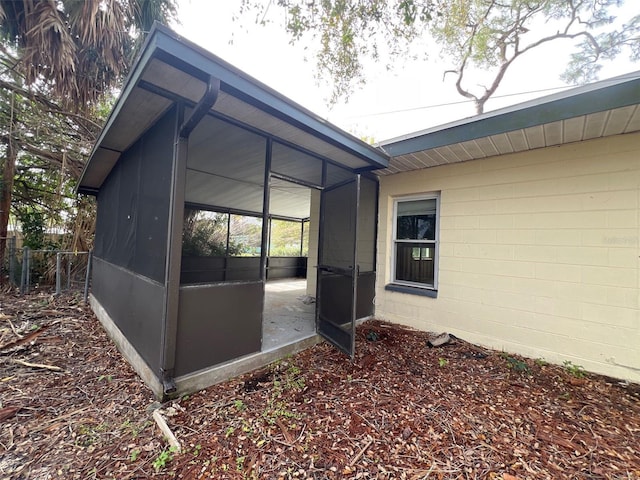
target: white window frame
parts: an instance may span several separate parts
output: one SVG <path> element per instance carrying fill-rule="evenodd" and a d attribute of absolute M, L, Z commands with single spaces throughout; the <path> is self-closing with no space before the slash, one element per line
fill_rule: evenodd
<path fill-rule="evenodd" d="M 393 284 L 419 288 L 430 290 L 437 290 L 438 286 L 439 257 L 440 209 L 440 192 L 432 192 L 421 194 L 394 198 L 393 203 L 392 231 L 391 244 L 392 251 L 391 260 L 391 283 Z M 434 198 L 436 202 L 436 219 L 434 240 L 397 240 L 397 214 L 398 204 L 403 202 L 421 200 L 432 200 Z M 396 265 L 397 243 L 422 243 L 434 245 L 434 278 L 433 285 L 422 283 L 396 279 Z"/>

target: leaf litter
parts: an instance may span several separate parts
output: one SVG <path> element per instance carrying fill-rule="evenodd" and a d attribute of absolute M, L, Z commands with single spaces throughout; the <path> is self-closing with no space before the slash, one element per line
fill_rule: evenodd
<path fill-rule="evenodd" d="M 0 299 L 0 479 L 170 478 L 259 479 L 543 479 L 547 478 L 640 479 L 640 386 L 578 370 L 479 347 L 454 337 L 439 349 L 426 346 L 435 335 L 379 321 L 368 321 L 358 327 L 356 356 L 353 362 L 327 344 L 321 344 L 257 371 L 160 405 L 115 348 L 88 307 L 75 295 L 54 296 L 45 291 L 21 297 L 5 290 Z M 152 418 L 157 408 L 182 446 L 181 453 L 169 447 Z"/>

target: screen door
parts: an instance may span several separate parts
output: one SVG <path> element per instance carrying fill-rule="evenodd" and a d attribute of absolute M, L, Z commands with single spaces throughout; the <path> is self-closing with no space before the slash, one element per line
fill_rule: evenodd
<path fill-rule="evenodd" d="M 322 190 L 321 198 L 321 222 L 318 258 L 317 315 L 317 332 L 353 359 L 355 343 L 355 330 L 358 284 L 358 265 L 356 261 L 358 257 L 358 208 L 361 182 L 360 175 L 355 175 L 353 179 Z"/>

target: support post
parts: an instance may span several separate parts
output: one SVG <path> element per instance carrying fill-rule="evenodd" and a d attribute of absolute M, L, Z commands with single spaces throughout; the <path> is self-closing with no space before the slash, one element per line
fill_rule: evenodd
<path fill-rule="evenodd" d="M 70 290 L 71 288 L 71 279 L 72 265 L 72 261 L 70 258 L 67 263 L 67 290 Z"/>
<path fill-rule="evenodd" d="M 316 333 L 320 333 L 320 312 L 322 295 L 321 288 L 321 269 L 317 266 L 324 264 L 324 250 L 323 246 L 324 240 L 325 202 L 324 195 L 325 195 L 324 191 L 327 187 L 327 176 L 328 172 L 327 161 L 323 161 L 322 176 L 322 185 L 323 189 L 320 194 L 320 200 L 318 220 L 318 239 L 316 263 L 316 288 L 315 329 Z"/>
<path fill-rule="evenodd" d="M 20 293 L 23 294 L 25 293 L 26 275 L 27 267 L 28 269 L 27 260 L 27 255 L 28 247 L 24 246 L 23 249 L 21 271 L 20 289 Z"/>
<path fill-rule="evenodd" d="M 60 295 L 61 293 L 61 271 L 62 253 L 57 251 L 56 256 L 56 295 Z"/>
<path fill-rule="evenodd" d="M 169 206 L 169 215 L 166 254 L 164 290 L 165 288 L 164 302 L 161 357 L 160 362 L 161 382 L 163 386 L 163 395 L 167 397 L 176 391 L 174 377 L 180 281 L 181 249 L 181 240 L 184 218 L 184 204 L 186 173 L 186 164 L 188 152 L 188 139 L 180 136 L 180 129 L 184 116 L 184 105 L 179 104 L 176 116 L 176 121 L 174 137 L 173 162 L 171 176 L 171 188 Z"/>
<path fill-rule="evenodd" d="M 92 260 L 93 256 L 93 252 L 92 250 L 88 252 L 88 256 L 86 273 L 85 277 L 84 294 L 84 301 L 86 305 L 88 302 L 89 286 L 91 275 Z"/>
<path fill-rule="evenodd" d="M 26 250 L 26 274 L 25 293 L 27 293 L 28 294 L 30 290 L 31 272 L 30 273 L 31 253 L 31 249 L 27 247 Z"/>
<path fill-rule="evenodd" d="M 174 393 L 176 389 L 174 376 L 176 353 L 176 342 L 178 323 L 182 244 L 186 180 L 186 170 L 188 151 L 189 136 L 203 118 L 213 106 L 218 97 L 220 88 L 220 80 L 210 75 L 207 85 L 207 89 L 188 119 L 184 119 L 185 107 L 183 103 L 177 104 L 177 110 L 175 127 L 170 199 L 164 287 L 165 291 L 163 314 L 162 345 L 160 364 L 160 371 L 163 388 L 163 395 L 167 397 Z"/>
<path fill-rule="evenodd" d="M 227 211 L 227 223 L 226 240 L 225 253 L 224 262 L 223 281 L 227 281 L 227 276 L 229 265 L 229 254 L 231 222 L 231 213 Z"/>
<path fill-rule="evenodd" d="M 15 255 L 16 257 L 16 236 L 9 238 L 9 284 L 15 285 L 15 280 L 16 260 Z"/>
<path fill-rule="evenodd" d="M 272 142 L 271 138 L 268 138 L 266 147 L 265 170 L 264 174 L 263 197 L 262 233 L 261 244 L 260 272 L 262 281 L 266 282 L 267 273 L 266 268 L 268 251 L 269 236 L 270 234 L 268 214 L 269 216 L 270 189 L 271 168 L 272 148 Z"/>

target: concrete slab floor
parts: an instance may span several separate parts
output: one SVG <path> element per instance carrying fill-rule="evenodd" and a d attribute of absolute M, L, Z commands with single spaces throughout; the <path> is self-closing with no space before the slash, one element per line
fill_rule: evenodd
<path fill-rule="evenodd" d="M 315 303 L 306 304 L 303 300 L 307 299 L 306 290 L 306 279 L 284 279 L 280 280 L 267 281 L 265 288 L 265 304 L 263 314 L 263 332 L 262 351 L 268 350 L 300 340 L 315 333 Z"/>

